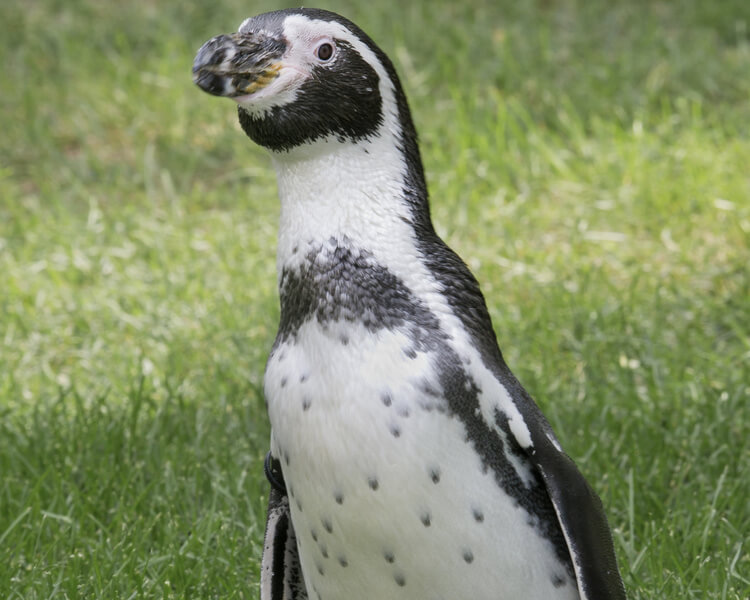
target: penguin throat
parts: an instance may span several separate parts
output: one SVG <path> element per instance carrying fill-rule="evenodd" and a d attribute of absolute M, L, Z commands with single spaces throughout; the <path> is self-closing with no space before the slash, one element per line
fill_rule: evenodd
<path fill-rule="evenodd" d="M 281 204 L 277 264 L 279 276 L 284 267 L 297 265 L 309 249 L 333 239 L 348 238 L 353 245 L 368 251 L 387 261 L 393 247 L 415 246 L 413 220 L 413 207 L 408 192 L 408 164 L 393 136 L 382 134 L 361 142 L 323 140 L 288 153 L 273 153 L 273 160 L 276 170 Z"/>

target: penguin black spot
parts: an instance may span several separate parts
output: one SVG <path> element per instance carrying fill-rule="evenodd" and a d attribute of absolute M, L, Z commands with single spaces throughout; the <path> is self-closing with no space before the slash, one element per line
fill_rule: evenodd
<path fill-rule="evenodd" d="M 311 400 L 309 397 L 305 396 L 302 401 L 302 405 L 303 411 L 308 411 L 311 405 Z"/>
<path fill-rule="evenodd" d="M 344 568 L 348 566 L 348 562 L 345 556 L 339 556 L 338 558 L 338 562 L 340 565 L 340 566 Z"/>
<path fill-rule="evenodd" d="M 314 528 L 313 527 L 310 531 L 313 541 L 317 542 L 318 540 L 318 534 L 316 529 Z"/>
<path fill-rule="evenodd" d="M 401 433 L 401 432 L 400 428 L 396 425 L 391 425 L 389 428 L 391 434 L 396 438 L 400 437 Z"/>
<path fill-rule="evenodd" d="M 281 378 L 280 382 L 280 386 L 283 388 L 286 386 L 287 382 L 288 381 L 286 376 L 285 376 Z"/>
<path fill-rule="evenodd" d="M 323 576 L 325 575 L 325 572 L 321 564 L 316 564 L 317 570 L 320 575 Z"/>
<path fill-rule="evenodd" d="M 472 514 L 476 522 L 481 523 L 484 521 L 484 515 L 481 509 L 475 508 L 472 509 Z"/>
<path fill-rule="evenodd" d="M 463 549 L 462 556 L 464 560 L 467 564 L 471 564 L 474 560 L 474 556 L 471 550 L 467 549 Z"/>
<path fill-rule="evenodd" d="M 384 405 L 384 406 L 389 407 L 392 405 L 392 397 L 390 393 L 388 392 L 384 392 L 381 396 L 381 400 Z"/>
<path fill-rule="evenodd" d="M 321 522 L 324 528 L 328 533 L 332 533 L 333 529 L 332 522 L 327 518 L 323 518 L 322 517 Z"/>
<path fill-rule="evenodd" d="M 394 575 L 394 579 L 397 585 L 401 587 L 404 587 L 406 583 L 405 576 L 401 573 L 395 573 Z"/>
<path fill-rule="evenodd" d="M 409 417 L 410 413 L 408 406 L 404 405 L 402 405 L 397 408 L 397 414 L 401 417 L 405 418 Z"/>
<path fill-rule="evenodd" d="M 302 505 L 299 499 L 295 499 L 297 507 L 299 511 L 299 512 L 303 512 Z"/>
<path fill-rule="evenodd" d="M 403 351 L 406 356 L 411 359 L 416 359 L 417 355 L 416 351 L 412 348 L 404 348 Z"/>
<path fill-rule="evenodd" d="M 345 346 L 349 344 L 349 340 L 348 336 L 344 335 L 341 335 L 340 337 L 340 341 L 342 345 L 346 345 Z"/>
<path fill-rule="evenodd" d="M 431 515 L 429 511 L 423 511 L 420 516 L 420 519 L 422 523 L 425 527 L 429 527 L 431 524 Z"/>
<path fill-rule="evenodd" d="M 285 452 L 284 455 L 284 460 L 287 466 L 289 466 L 290 462 L 290 458 L 288 453 Z"/>
<path fill-rule="evenodd" d="M 384 558 L 389 564 L 393 564 L 395 561 L 395 557 L 392 551 L 388 550 L 385 550 L 383 554 Z"/>
<path fill-rule="evenodd" d="M 441 472 L 439 467 L 431 467 L 429 470 L 429 474 L 431 479 L 434 484 L 436 484 L 440 482 Z"/>
<path fill-rule="evenodd" d="M 319 544 L 319 549 L 323 558 L 327 559 L 329 557 L 327 549 L 327 546 L 324 544 Z"/>
<path fill-rule="evenodd" d="M 426 379 L 422 381 L 420 388 L 421 391 L 428 396 L 435 398 L 440 397 L 440 393 L 438 389 L 434 386 Z"/>
<path fill-rule="evenodd" d="M 378 479 L 375 477 L 370 477 L 368 480 L 368 484 L 370 488 L 374 491 L 378 489 L 379 485 Z"/>
<path fill-rule="evenodd" d="M 300 383 L 305 383 L 308 378 L 308 374 L 302 374 L 299 379 Z"/>
<path fill-rule="evenodd" d="M 344 500 L 344 496 L 343 495 L 340 491 L 336 491 L 334 494 L 334 498 L 337 504 L 342 505 Z"/>
<path fill-rule="evenodd" d="M 552 583 L 555 588 L 557 588 L 561 587 L 565 585 L 565 580 L 561 575 L 557 574 L 555 574 L 552 578 Z"/>

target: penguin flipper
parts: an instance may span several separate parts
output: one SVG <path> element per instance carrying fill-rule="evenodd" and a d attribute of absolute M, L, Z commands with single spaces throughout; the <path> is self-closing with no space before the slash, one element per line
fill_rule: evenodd
<path fill-rule="evenodd" d="M 301 568 L 296 538 L 291 518 L 288 496 L 273 485 L 270 489 L 260 577 L 260 600 L 309 600 Z"/>
<path fill-rule="evenodd" d="M 537 454 L 536 466 L 542 477 L 565 537 L 574 567 L 581 600 L 625 600 L 625 593 L 614 552 L 614 545 L 601 500 L 583 477 L 575 464 L 566 454 L 555 449 L 548 449 Z"/>
<path fill-rule="evenodd" d="M 530 434 L 532 445 L 526 449 L 527 455 L 541 477 L 559 521 L 572 560 L 581 600 L 626 600 L 626 595 L 617 563 L 612 536 L 601 500 L 581 473 L 574 461 L 562 450 L 548 422 L 534 402 L 511 373 L 507 369 L 504 380 L 513 392 L 514 402 L 519 409 Z"/>

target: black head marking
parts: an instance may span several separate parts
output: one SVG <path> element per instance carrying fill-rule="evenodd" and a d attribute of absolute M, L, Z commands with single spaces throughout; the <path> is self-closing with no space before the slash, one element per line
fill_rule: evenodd
<path fill-rule="evenodd" d="M 275 107 L 260 115 L 249 114 L 243 107 L 237 108 L 240 124 L 247 135 L 256 143 L 274 151 L 287 151 L 295 147 L 323 138 L 333 136 L 339 141 L 361 141 L 375 134 L 383 121 L 382 102 L 378 86 L 378 76 L 369 64 L 347 43 L 340 40 L 338 44 L 339 51 L 333 67 L 315 67 L 312 77 L 298 89 L 296 99 L 291 103 Z"/>
<path fill-rule="evenodd" d="M 375 70 L 347 40 L 333 39 L 337 51 L 330 61 L 313 67 L 312 74 L 296 91 L 294 100 L 261 113 L 252 113 L 240 106 L 238 112 L 241 125 L 248 136 L 256 143 L 279 153 L 322 138 L 333 138 L 340 141 L 361 141 L 375 135 L 383 120 L 383 106 L 379 87 L 380 79 Z M 374 42 L 357 26 L 340 16 L 326 11 L 305 9 L 271 12 L 249 20 L 245 29 L 267 28 L 282 34 L 284 19 L 297 13 L 313 20 L 338 23 L 345 27 L 370 48 L 375 47 Z M 294 40 L 287 40 L 287 44 L 293 44 Z"/>

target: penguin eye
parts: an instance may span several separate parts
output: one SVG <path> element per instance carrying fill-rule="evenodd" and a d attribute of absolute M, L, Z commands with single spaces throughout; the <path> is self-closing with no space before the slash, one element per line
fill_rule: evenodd
<path fill-rule="evenodd" d="M 332 43 L 328 42 L 324 42 L 317 47 L 315 51 L 315 54 L 320 61 L 325 62 L 329 61 L 333 57 L 334 51 L 334 47 Z"/>

